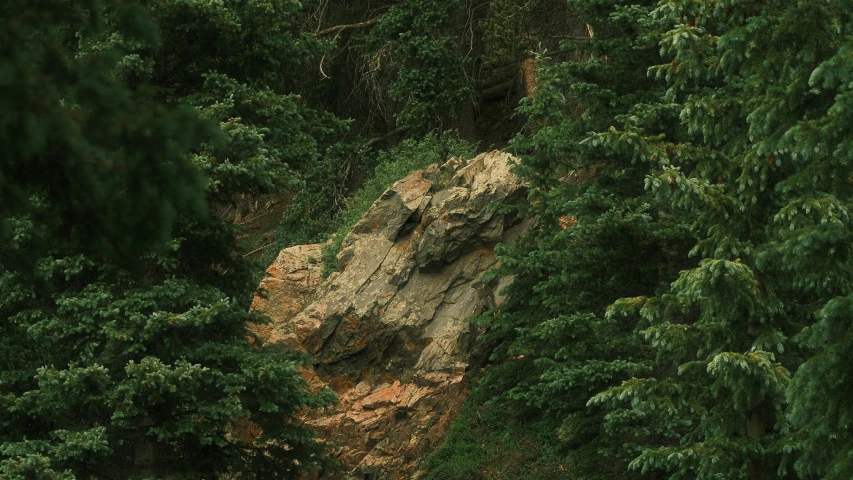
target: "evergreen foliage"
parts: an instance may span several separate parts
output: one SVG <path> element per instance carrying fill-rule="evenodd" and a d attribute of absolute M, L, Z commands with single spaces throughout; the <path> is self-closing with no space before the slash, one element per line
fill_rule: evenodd
<path fill-rule="evenodd" d="M 589 32 L 585 23 L 581 22 L 572 9 L 573 3 L 560 0 L 542 0 L 535 2 L 520 0 L 493 0 L 488 2 L 488 15 L 481 21 L 483 52 L 481 61 L 484 69 L 514 67 L 521 61 L 528 58 L 535 52 L 550 51 L 557 54 L 561 41 L 574 36 L 587 36 Z"/>
<path fill-rule="evenodd" d="M 386 68 L 394 72 L 387 87 L 390 98 L 401 105 L 395 119 L 400 126 L 436 128 L 442 126 L 441 121 L 454 113 L 465 99 L 471 95 L 470 87 L 465 75 L 467 59 L 461 54 L 461 46 L 457 43 L 461 37 L 453 34 L 458 27 L 452 22 L 460 15 L 461 2 L 457 0 L 404 0 L 398 4 L 391 6 L 368 37 L 364 48 L 375 53 L 377 70 L 382 63 L 391 62 Z"/>
<path fill-rule="evenodd" d="M 185 153 L 209 137 L 212 129 L 188 108 L 168 108 L 151 100 L 151 89 L 145 86 L 129 86 L 111 74 L 122 60 L 122 52 L 112 47 L 78 53 L 77 42 L 88 42 L 103 35 L 107 26 L 102 10 L 110 7 L 115 31 L 139 45 L 156 48 L 161 39 L 149 14 L 135 2 L 120 0 L 79 2 L 11 0 L 0 6 L 0 138 L 3 149 L 0 165 L 0 240 L 5 244 L 13 236 L 11 218 L 26 215 L 41 228 L 44 237 L 60 238 L 77 248 L 126 259 L 140 250 L 167 240 L 179 211 L 204 211 L 200 173 L 185 158 Z M 35 196 L 50 204 L 52 215 L 42 215 Z M 28 252 L 38 251 L 39 238 L 34 238 Z"/>
<path fill-rule="evenodd" d="M 745 478 L 832 477 L 843 470 L 844 443 L 830 440 L 814 455 L 823 416 L 815 403 L 804 416 L 802 399 L 815 397 L 812 383 L 821 378 L 814 369 L 828 344 L 790 341 L 796 333 L 810 339 L 813 318 L 824 319 L 849 290 L 849 232 L 844 217 L 851 187 L 847 179 L 845 140 L 836 128 L 849 121 L 838 107 L 845 98 L 836 81 L 843 70 L 830 72 L 849 37 L 840 26 L 845 19 L 836 5 L 828 2 L 776 2 L 766 10 L 738 4 L 712 6 L 662 2 L 655 13 L 674 25 L 662 38 L 663 51 L 674 60 L 653 70 L 669 82 L 668 97 L 683 104 L 680 115 L 684 128 L 696 135 L 692 145 L 673 147 L 652 143 L 647 147 L 658 155 L 660 169 L 648 178 L 648 188 L 694 218 L 692 229 L 700 239 L 692 253 L 699 259 L 697 267 L 682 272 L 669 291 L 650 298 L 636 298 L 617 303 L 613 311 L 647 318 L 652 326 L 644 331 L 669 375 L 627 383 L 598 397 L 595 402 L 630 401 L 632 411 L 662 424 L 677 425 L 678 445 L 653 445 L 633 462 L 634 468 L 665 470 L 675 478 Z M 786 395 L 796 402 L 788 417 Z M 793 371 L 798 383 L 789 385 Z M 792 472 L 790 461 L 799 456 Z"/>
<path fill-rule="evenodd" d="M 324 253 L 330 270 L 344 236 L 383 190 L 412 170 L 476 152 L 477 128 L 488 122 L 513 124 L 510 118 L 484 119 L 521 94 L 521 63 L 537 53 L 537 90 L 517 109 L 526 126 L 509 147 L 521 159 L 515 169 L 531 186 L 527 204 L 501 207 L 538 222 L 516 245 L 497 247 L 502 266 L 490 278 L 513 276 L 504 304 L 475 319 L 489 361 L 447 440 L 427 461 L 429 479 L 853 479 L 853 436 L 850 432 L 853 256 L 850 210 L 853 197 L 853 0 L 470 0 L 402 0 L 345 2 L 277 0 L 6 0 L 0 3 L 0 402 L 0 478 L 297 478 L 323 464 L 326 451 L 295 418 L 302 408 L 323 408 L 334 400 L 328 391 L 309 393 L 298 369 L 308 358 L 254 339 L 250 327 L 265 320 L 247 312 L 256 284 L 239 229 L 221 213 L 241 202 L 272 194 L 289 202 L 277 236 L 279 246 L 331 240 Z"/>
<path fill-rule="evenodd" d="M 541 220 L 538 229 L 520 244 L 502 249 L 502 274 L 516 275 L 507 303 L 479 321 L 488 327 L 483 339 L 496 347 L 480 388 L 490 390 L 519 417 L 555 417 L 575 478 L 663 477 L 668 478 L 847 478 L 851 475 L 845 404 L 846 316 L 850 282 L 848 206 L 851 185 L 848 162 L 848 57 L 851 36 L 849 12 L 838 1 L 772 2 L 764 9 L 749 2 L 663 2 L 581 3 L 572 5 L 595 33 L 594 39 L 570 46 L 580 60 L 541 69 L 539 90 L 526 106 L 529 133 L 514 145 L 523 158 L 517 170 L 532 182 L 530 212 Z"/>
<path fill-rule="evenodd" d="M 126 61 L 124 76 L 151 82 L 166 101 L 192 104 L 206 117 L 220 125 L 225 141 L 214 144 L 208 143 L 194 155 L 193 160 L 216 183 L 213 187 L 214 201 L 226 204 L 233 199 L 233 190 L 254 194 L 274 192 L 297 185 L 301 175 L 313 168 L 324 152 L 346 129 L 347 122 L 304 104 L 294 89 L 298 86 L 301 64 L 317 60 L 329 46 L 299 29 L 300 4 L 288 0 L 266 1 L 244 0 L 213 5 L 205 1 L 155 2 L 149 7 L 170 47 L 151 52 L 141 50 L 129 56 L 137 62 Z"/>
<path fill-rule="evenodd" d="M 522 161 L 516 170 L 531 182 L 530 206 L 523 213 L 538 218 L 538 228 L 514 246 L 498 249 L 501 265 L 499 274 L 516 276 L 502 307 L 479 320 L 487 328 L 483 339 L 496 345 L 492 360 L 498 362 L 486 372 L 480 387 L 498 394 L 496 402 L 505 402 L 521 419 L 541 413 L 554 422 L 562 441 L 571 478 L 612 478 L 625 472 L 637 449 L 634 435 L 623 431 L 626 425 L 587 402 L 597 392 L 631 378 L 648 375 L 653 369 L 653 358 L 636 333 L 637 323 L 606 315 L 609 304 L 623 296 L 652 293 L 675 278 L 673 268 L 686 253 L 691 237 L 685 221 L 642 188 L 648 165 L 636 147 L 639 136 L 678 135 L 669 127 L 676 111 L 663 101 L 664 87 L 648 78 L 645 70 L 659 59 L 654 35 L 660 24 L 646 19 L 654 4 L 618 5 L 572 2 L 581 20 L 595 25 L 595 36 L 563 45 L 573 51 L 576 59 L 551 65 L 542 57 L 538 92 L 521 108 L 528 116 L 528 132 L 512 144 Z"/>
<path fill-rule="evenodd" d="M 270 347 L 254 347 L 247 340 L 247 323 L 262 321 L 222 291 L 183 273 L 180 262 L 169 268 L 150 268 L 141 282 L 138 277 L 80 255 L 54 256 L 40 260 L 40 272 L 55 285 L 55 293 L 41 296 L 9 275 L 3 277 L 2 313 L 4 317 L 4 339 L 9 339 L 3 361 L 0 472 L 4 478 L 140 478 L 153 477 L 196 478 L 230 473 L 250 477 L 272 475 L 296 479 L 298 471 L 317 463 L 324 447 L 315 443 L 309 431 L 290 420 L 299 409 L 326 405 L 329 395 L 310 396 L 297 369 L 304 360 L 300 355 Z M 170 258 L 151 259 L 166 263 Z"/>
<path fill-rule="evenodd" d="M 329 392 L 310 393 L 298 369 L 306 360 L 302 355 L 251 340 L 250 325 L 264 320 L 246 311 L 252 295 L 251 266 L 239 253 L 235 227 L 208 213 L 243 196 L 278 191 L 294 182 L 296 169 L 315 160 L 328 136 L 343 129 L 343 122 L 305 107 L 286 90 L 296 77 L 280 66 L 303 61 L 294 55 L 306 49 L 286 28 L 298 4 L 248 1 L 208 8 L 208 2 L 153 2 L 148 10 L 131 3 L 93 3 L 69 12 L 66 4 L 45 4 L 43 11 L 14 2 L 4 18 L 30 20 L 19 33 L 48 73 L 50 96 L 37 95 L 38 71 L 20 81 L 28 94 L 58 116 L 61 138 L 11 138 L 21 126 L 34 130 L 51 126 L 16 120 L 40 108 L 9 98 L 8 144 L 21 147 L 3 165 L 3 179 L 14 183 L 19 202 L 3 214 L 11 242 L 0 254 L 2 359 L 0 375 L 0 474 L 5 478 L 202 478 L 222 476 L 295 478 L 322 463 L 325 449 L 294 417 L 301 409 L 327 406 L 333 398 Z M 76 238 L 70 243 L 55 234 L 67 222 Z M 14 57 L 2 67 L 28 69 L 27 60 Z M 153 19 L 170 48 L 157 49 Z M 145 27 L 151 36 L 137 38 L 127 25 Z M 67 63 L 66 71 L 51 73 L 55 60 Z M 204 55 L 200 47 L 222 48 L 219 55 Z M 82 214 L 101 222 L 88 230 Z M 98 242 L 123 240 L 110 250 Z M 114 251 L 134 260 L 116 263 Z M 69 170 L 49 171 L 52 164 Z"/>

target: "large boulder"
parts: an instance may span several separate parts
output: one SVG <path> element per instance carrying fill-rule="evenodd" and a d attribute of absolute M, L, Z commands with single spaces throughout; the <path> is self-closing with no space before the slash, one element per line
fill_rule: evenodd
<path fill-rule="evenodd" d="M 469 162 L 459 159 L 414 172 L 390 187 L 372 206 L 344 240 L 337 258 L 340 270 L 321 282 L 320 245 L 305 245 L 284 250 L 269 269 L 253 308 L 269 315 L 274 322 L 257 333 L 269 342 L 280 342 L 312 354 L 314 367 L 304 373 L 314 387 L 327 386 L 339 393 L 339 403 L 334 409 L 306 413 L 306 420 L 316 428 L 321 437 L 338 447 L 337 456 L 343 467 L 322 473 L 321 478 L 417 479 L 419 462 L 442 440 L 468 391 L 467 375 L 475 330 L 465 319 L 499 303 L 502 284 L 480 281 L 481 275 L 497 265 L 493 247 L 500 242 L 512 242 L 528 227 L 524 221 L 496 213 L 491 204 L 524 200 L 527 192 L 523 183 L 509 171 L 511 156 L 496 151 L 480 155 Z"/>

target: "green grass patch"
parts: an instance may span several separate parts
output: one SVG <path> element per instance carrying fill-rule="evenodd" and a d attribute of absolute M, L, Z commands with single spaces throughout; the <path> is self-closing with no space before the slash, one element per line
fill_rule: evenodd
<path fill-rule="evenodd" d="M 559 443 L 556 437 L 556 422 L 541 417 L 531 421 L 527 421 L 508 414 L 506 406 L 489 401 L 489 395 L 484 388 L 478 386 L 464 404 L 459 416 L 451 426 L 444 442 L 426 459 L 427 480 L 482 480 L 489 479 L 512 480 L 566 480 L 574 478 L 567 469 L 563 456 L 556 447 Z"/>

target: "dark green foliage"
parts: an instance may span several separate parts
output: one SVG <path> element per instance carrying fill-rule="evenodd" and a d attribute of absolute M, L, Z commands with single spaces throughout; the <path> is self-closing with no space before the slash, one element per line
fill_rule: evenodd
<path fill-rule="evenodd" d="M 168 108 L 151 101 L 151 88 L 128 86 L 111 75 L 121 59 L 122 51 L 106 48 L 77 55 L 76 42 L 87 42 L 103 34 L 105 23 L 100 13 L 107 6 L 114 12 L 112 20 L 118 33 L 152 49 L 160 39 L 148 13 L 133 1 L 84 2 L 9 0 L 0 5 L 0 146 L 0 241 L 7 243 L 12 233 L 9 218 L 27 214 L 44 229 L 43 235 L 60 238 L 75 247 L 127 259 L 140 250 L 167 240 L 179 211 L 204 211 L 200 174 L 185 158 L 186 152 L 211 135 L 211 127 L 188 108 Z M 34 216 L 39 210 L 32 203 L 35 194 L 50 202 L 53 215 Z"/>
<path fill-rule="evenodd" d="M 340 142 L 327 149 L 325 154 L 303 178 L 299 192 L 285 210 L 278 233 L 278 239 L 283 246 L 323 242 L 337 226 L 336 218 L 345 206 L 350 174 L 356 169 L 369 171 L 375 165 L 374 160 L 375 152 L 367 147 Z"/>
<path fill-rule="evenodd" d="M 480 321 L 488 328 L 483 338 L 496 348 L 483 381 L 515 415 L 561 419 L 559 432 L 576 479 L 663 476 L 670 478 L 850 478 L 852 471 L 846 406 L 849 344 L 850 258 L 849 91 L 851 21 L 847 2 L 771 2 L 765 9 L 750 2 L 663 2 L 571 2 L 581 18 L 593 27 L 594 39 L 567 44 L 579 59 L 541 70 L 539 94 L 527 101 L 529 135 L 514 144 L 523 159 L 518 171 L 532 182 L 529 209 L 541 221 L 537 231 L 514 247 L 501 249 L 502 273 L 516 275 L 507 303 Z M 652 79 L 666 80 L 666 91 Z"/>
<path fill-rule="evenodd" d="M 297 368 L 304 360 L 299 355 L 272 347 L 255 348 L 247 342 L 246 324 L 260 320 L 216 288 L 199 284 L 176 269 L 162 268 L 171 278 L 152 282 L 153 265 L 143 282 L 124 272 L 101 266 L 81 256 L 43 259 L 39 270 L 53 282 L 58 293 L 35 296 L 27 286 L 16 285 L 10 276 L 3 277 L 2 309 L 5 331 L 28 346 L 26 353 L 4 365 L 0 447 L 0 471 L 5 478 L 46 478 L 58 475 L 101 478 L 161 476 L 188 478 L 232 472 L 249 476 L 274 474 L 286 478 L 296 478 L 296 472 L 316 462 L 322 450 L 306 429 L 287 420 L 301 408 L 324 406 L 330 397 L 308 395 Z M 249 445 L 241 434 L 249 420 L 264 432 Z"/>
<path fill-rule="evenodd" d="M 211 187 L 214 202 L 225 203 L 235 200 L 228 190 L 257 194 L 280 191 L 285 187 L 295 188 L 301 174 L 312 171 L 326 148 L 337 141 L 335 137 L 346 131 L 346 122 L 307 106 L 293 90 L 297 86 L 302 65 L 317 59 L 327 50 L 328 45 L 299 29 L 300 4 L 287 0 L 264 1 L 244 0 L 211 5 L 208 1 L 153 1 L 150 8 L 169 47 L 150 52 L 142 51 L 128 57 L 139 62 L 126 61 L 125 75 L 150 81 L 165 100 L 193 104 L 206 117 L 218 123 L 225 137 L 225 142 L 205 145 L 193 158 L 215 182 Z"/>
<path fill-rule="evenodd" d="M 597 401 L 615 404 L 631 398 L 631 411 L 656 423 L 674 425 L 681 438 L 677 445 L 656 445 L 634 460 L 635 468 L 665 470 L 674 478 L 784 478 L 795 475 L 788 467 L 797 450 L 826 452 L 799 458 L 796 471 L 806 478 L 814 474 L 823 477 L 847 462 L 828 459 L 845 450 L 842 442 L 828 441 L 815 451 L 815 421 L 824 422 L 817 404 L 812 404 L 807 415 L 796 402 L 792 417 L 785 418 L 786 398 L 813 398 L 820 353 L 798 370 L 803 358 L 812 355 L 789 340 L 817 315 L 825 321 L 850 289 L 849 234 L 844 218 L 851 193 L 843 134 L 834 129 L 851 119 L 836 106 L 845 99 L 836 82 L 843 70 L 828 72 L 849 37 L 840 26 L 846 20 L 839 7 L 827 2 L 771 2 L 773 8 L 758 11 L 750 5 L 691 5 L 662 1 L 658 14 L 674 25 L 661 41 L 672 62 L 653 69 L 670 84 L 669 99 L 684 101 L 680 116 L 687 130 L 696 135 L 692 145 L 670 145 L 650 142 L 647 148 L 659 159 L 660 170 L 647 180 L 650 189 L 694 218 L 693 227 L 700 240 L 692 252 L 701 259 L 695 269 L 683 271 L 667 292 L 652 298 L 636 298 L 617 303 L 613 311 L 645 318 L 652 324 L 644 333 L 658 353 L 659 364 L 671 372 L 664 377 L 627 383 L 599 397 Z M 811 348 L 829 346 L 819 342 L 804 345 Z M 789 387 L 791 371 L 798 382 Z M 790 437 L 792 427 L 805 427 Z M 819 396 L 831 403 L 825 391 Z"/>
<path fill-rule="evenodd" d="M 399 104 L 396 120 L 399 126 L 432 128 L 442 126 L 442 121 L 455 113 L 463 101 L 472 94 L 465 75 L 468 60 L 461 54 L 460 36 L 455 35 L 458 25 L 453 24 L 458 18 L 465 19 L 461 3 L 457 0 L 405 0 L 399 4 L 393 6 L 381 17 L 377 26 L 367 38 L 365 47 L 375 59 L 376 64 L 393 72 L 387 87 L 390 98 Z"/>
<path fill-rule="evenodd" d="M 452 425 L 443 444 L 428 457 L 426 467 L 428 480 L 482 480 L 496 478 L 507 480 L 550 480 L 574 478 L 572 472 L 564 462 L 560 443 L 554 432 L 554 423 L 544 419 L 507 419 L 505 408 L 498 402 L 492 402 L 489 397 L 494 393 L 481 386 L 476 386 L 473 392 L 463 405 L 459 416 Z"/>
<path fill-rule="evenodd" d="M 565 461 L 574 478 L 613 478 L 626 472 L 628 463 L 637 452 L 639 438 L 597 406 L 586 404 L 597 392 L 631 378 L 649 375 L 654 370 L 653 357 L 636 332 L 639 324 L 606 315 L 609 304 L 623 296 L 652 293 L 675 278 L 676 265 L 685 258 L 692 237 L 683 219 L 643 189 L 643 179 L 649 167 L 635 146 L 638 138 L 676 133 L 668 127 L 676 111 L 663 101 L 664 87 L 646 77 L 647 68 L 659 60 L 653 34 L 660 26 L 646 17 L 654 5 L 571 2 L 582 21 L 595 25 L 595 37 L 566 44 L 580 60 L 550 64 L 542 58 L 539 90 L 522 109 L 528 116 L 528 134 L 515 140 L 513 147 L 522 159 L 517 171 L 531 182 L 530 206 L 523 210 L 526 215 L 535 215 L 540 223 L 533 232 L 514 246 L 497 249 L 502 263 L 499 274 L 516 276 L 506 303 L 478 321 L 487 328 L 482 340 L 496 346 L 491 359 L 499 363 L 487 370 L 482 383 L 500 395 L 499 401 L 520 418 L 541 416 L 555 423 L 567 455 Z"/>
<path fill-rule="evenodd" d="M 214 182 L 209 187 L 214 199 L 225 204 L 234 199 L 233 191 L 255 195 L 279 191 L 298 185 L 299 170 L 307 170 L 313 174 L 320 157 L 320 146 L 331 141 L 331 136 L 345 129 L 346 124 L 330 115 L 300 106 L 298 96 L 278 94 L 268 88 L 253 88 L 221 74 L 206 74 L 204 88 L 198 93 L 187 97 L 186 101 L 198 107 L 202 115 L 218 122 L 228 141 L 207 144 L 192 158 Z"/>
<path fill-rule="evenodd" d="M 197 0 L 156 0 L 147 3 L 160 28 L 166 48 L 153 52 L 151 81 L 171 94 L 181 96 L 195 92 L 203 86 L 205 74 L 213 72 L 253 86 L 262 86 L 279 93 L 288 93 L 295 90 L 300 80 L 301 66 L 320 58 L 329 46 L 300 28 L 302 6 L 293 0 L 236 0 L 214 3 Z"/>
<path fill-rule="evenodd" d="M 316 10 L 309 21 L 319 20 L 316 29 L 321 39 L 329 39 L 340 48 L 326 56 L 317 73 L 318 86 L 315 93 L 331 110 L 356 119 L 354 128 L 361 136 L 379 138 L 390 131 L 399 133 L 405 130 L 410 138 L 419 138 L 430 131 L 460 128 L 457 115 L 474 100 L 472 73 L 474 52 L 469 33 L 474 26 L 472 3 L 454 0 L 354 1 L 343 4 L 333 4 L 314 0 Z"/>
<path fill-rule="evenodd" d="M 343 123 L 301 105 L 297 96 L 286 93 L 295 76 L 278 68 L 302 62 L 296 55 L 317 42 L 296 42 L 288 28 L 298 4 L 246 1 L 210 8 L 204 2 L 152 2 L 151 13 L 135 4 L 89 2 L 86 9 L 47 2 L 40 5 L 4 4 L 3 48 L 11 52 L 10 38 L 23 41 L 25 57 L 0 58 L 21 98 L 3 97 L 4 142 L 9 148 L 0 172 L 5 240 L 0 257 L 0 473 L 3 478 L 212 478 L 222 476 L 295 478 L 322 463 L 325 448 L 293 416 L 302 409 L 327 406 L 333 397 L 327 391 L 311 395 L 297 368 L 307 360 L 300 354 L 259 344 L 246 327 L 264 320 L 247 312 L 252 295 L 251 269 L 236 245 L 236 227 L 208 213 L 218 204 L 229 204 L 246 195 L 277 192 L 294 183 L 298 169 L 309 166 Z M 171 49 L 157 49 L 153 18 Z M 199 47 L 222 48 L 220 55 L 205 55 Z M 127 25 L 148 29 L 149 37 L 140 37 Z M 132 260 L 117 262 L 115 252 Z"/>
<path fill-rule="evenodd" d="M 473 411 L 473 405 L 471 401 L 465 404 L 459 416 L 452 424 L 442 445 L 433 452 L 427 461 L 426 468 L 429 472 L 428 480 L 464 480 L 476 478 L 478 469 L 482 467 L 484 455 L 481 445 L 474 433 L 471 424 L 474 420 L 471 415 L 477 413 Z"/>
<path fill-rule="evenodd" d="M 559 0 L 541 0 L 533 2 L 522 0 L 492 0 L 487 2 L 488 13 L 481 21 L 483 52 L 481 60 L 485 69 L 492 67 L 497 69 L 519 65 L 520 61 L 531 56 L 536 52 L 548 51 L 557 54 L 560 42 L 567 38 L 589 36 L 588 26 L 579 19 L 572 9 L 572 3 Z"/>

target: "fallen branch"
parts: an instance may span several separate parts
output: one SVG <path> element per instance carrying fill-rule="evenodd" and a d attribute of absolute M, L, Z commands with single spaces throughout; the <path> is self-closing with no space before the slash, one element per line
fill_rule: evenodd
<path fill-rule="evenodd" d="M 331 33 L 340 32 L 344 30 L 358 28 L 363 28 L 372 25 L 377 22 L 378 18 L 375 18 L 359 23 L 334 26 L 318 32 L 313 35 L 316 37 L 318 37 L 330 34 Z"/>

